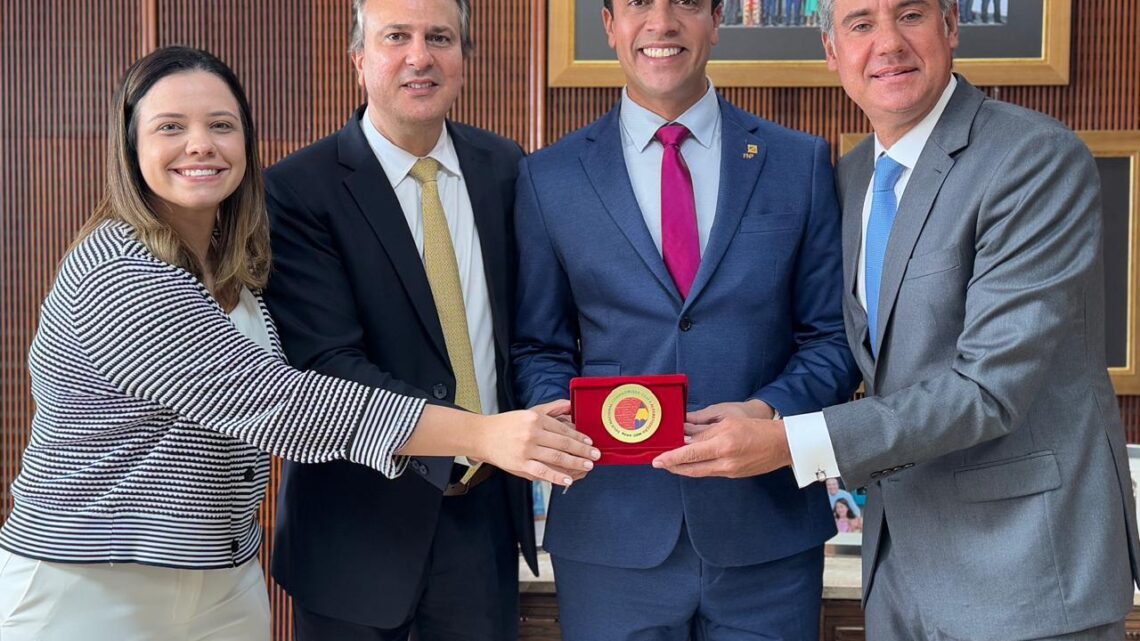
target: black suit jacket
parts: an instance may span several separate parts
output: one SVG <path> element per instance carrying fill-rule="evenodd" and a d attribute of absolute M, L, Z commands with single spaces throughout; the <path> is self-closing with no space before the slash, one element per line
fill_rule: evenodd
<path fill-rule="evenodd" d="M 453 403 L 455 382 L 423 264 L 397 199 L 360 126 L 363 106 L 339 132 L 295 153 L 265 172 L 275 264 L 265 295 L 292 365 L 445 404 Z M 398 626 L 409 613 L 425 564 L 452 458 L 420 458 L 399 478 L 390 480 L 365 467 L 343 462 L 308 465 L 286 463 L 279 494 L 273 576 L 305 608 L 327 616 L 383 628 Z M 523 153 L 517 144 L 486 131 L 448 122 L 469 194 L 482 249 L 492 311 L 500 409 L 511 409 L 508 345 L 515 269 L 511 215 L 518 162 Z M 530 488 L 524 480 L 512 477 L 506 480 L 515 536 L 532 568 L 536 566 Z"/>

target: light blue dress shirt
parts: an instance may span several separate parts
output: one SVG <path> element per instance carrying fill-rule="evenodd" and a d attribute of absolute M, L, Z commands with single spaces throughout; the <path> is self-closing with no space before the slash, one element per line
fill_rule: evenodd
<path fill-rule="evenodd" d="M 663 147 L 655 138 L 656 131 L 663 125 L 675 122 L 687 127 L 691 134 L 681 145 L 681 150 L 693 182 L 700 250 L 703 255 L 715 217 L 720 183 L 721 137 L 721 114 L 715 90 L 710 80 L 706 93 L 676 120 L 669 121 L 636 103 L 630 98 L 627 90 L 623 89 L 620 109 L 623 155 L 633 191 L 651 237 L 659 253 L 662 247 L 661 232 L 661 174 Z"/>

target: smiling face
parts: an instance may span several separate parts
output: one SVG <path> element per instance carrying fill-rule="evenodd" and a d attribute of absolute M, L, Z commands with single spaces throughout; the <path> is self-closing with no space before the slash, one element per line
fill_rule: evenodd
<path fill-rule="evenodd" d="M 837 71 L 846 93 L 865 113 L 883 144 L 889 147 L 931 111 L 949 82 L 953 51 L 958 43 L 958 3 L 952 3 L 948 14 L 942 15 L 938 0 L 836 0 L 834 6 L 834 33 L 822 35 L 829 69 Z"/>
<path fill-rule="evenodd" d="M 410 151 L 427 143 L 429 151 L 438 138 L 446 116 L 464 83 L 465 62 L 461 45 L 459 8 L 455 0 L 369 0 L 365 5 L 363 17 L 363 48 L 352 55 L 359 85 L 365 89 L 375 125 L 389 140 Z"/>
<path fill-rule="evenodd" d="M 839 499 L 835 506 L 835 517 L 838 519 L 844 520 L 848 518 L 850 514 L 849 508 L 845 501 Z"/>
<path fill-rule="evenodd" d="M 615 50 L 624 74 L 630 98 L 642 106 L 669 120 L 675 119 L 702 97 L 707 89 L 706 69 L 712 47 L 719 41 L 719 29 L 723 5 L 711 9 L 710 0 L 614 0 L 613 10 L 603 9 L 602 16 L 610 47 Z"/>
<path fill-rule="evenodd" d="M 221 203 L 238 188 L 246 169 L 245 142 L 237 100 L 220 77 L 206 71 L 192 71 L 168 75 L 155 83 L 138 103 L 134 121 L 139 169 L 150 192 L 151 206 L 160 217 L 193 218 L 211 225 Z"/>

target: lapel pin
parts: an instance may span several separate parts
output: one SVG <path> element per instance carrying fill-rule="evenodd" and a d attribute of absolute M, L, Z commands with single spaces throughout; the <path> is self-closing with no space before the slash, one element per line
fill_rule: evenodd
<path fill-rule="evenodd" d="M 753 158 L 758 152 L 758 146 L 754 144 L 747 144 L 745 153 L 741 155 L 744 159 L 749 160 Z"/>

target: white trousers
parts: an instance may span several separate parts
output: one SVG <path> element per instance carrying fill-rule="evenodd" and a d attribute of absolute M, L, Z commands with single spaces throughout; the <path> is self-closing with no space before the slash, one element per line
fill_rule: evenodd
<path fill-rule="evenodd" d="M 0 550 L 0 641 L 268 641 L 270 637 L 270 611 L 265 581 L 256 557 L 238 568 L 215 570 L 183 570 L 131 564 L 67 564 L 38 561 Z"/>

